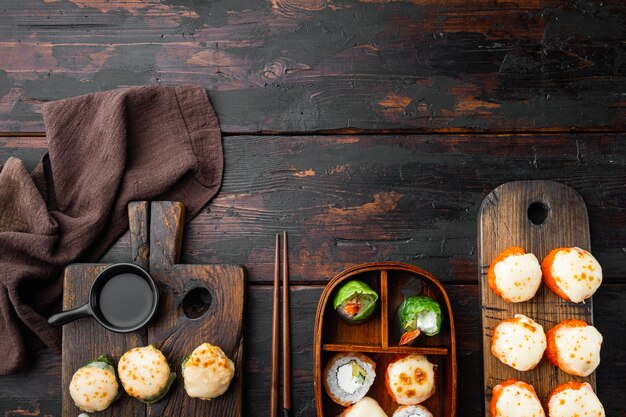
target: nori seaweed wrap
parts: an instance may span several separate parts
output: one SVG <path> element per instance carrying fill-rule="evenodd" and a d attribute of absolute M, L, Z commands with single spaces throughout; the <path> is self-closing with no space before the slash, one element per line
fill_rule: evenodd
<path fill-rule="evenodd" d="M 377 293 L 365 282 L 358 280 L 350 280 L 341 286 L 337 291 L 335 295 L 333 304 L 334 308 L 342 319 L 349 323 L 355 324 L 360 323 L 368 319 L 374 311 L 379 297 Z"/>
<path fill-rule="evenodd" d="M 411 296 L 404 299 L 397 312 L 400 325 L 403 333 L 400 340 L 399 345 L 406 345 L 416 338 L 422 333 L 428 336 L 432 336 L 438 334 L 440 330 L 442 321 L 442 314 L 440 305 L 434 300 L 425 296 Z"/>

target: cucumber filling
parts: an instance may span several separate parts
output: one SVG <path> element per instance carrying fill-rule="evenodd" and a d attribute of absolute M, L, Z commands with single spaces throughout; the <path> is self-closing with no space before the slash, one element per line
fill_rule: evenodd
<path fill-rule="evenodd" d="M 339 387 L 345 392 L 351 395 L 353 394 L 363 386 L 366 378 L 366 371 L 355 361 L 353 360 L 341 366 L 337 370 L 337 382 Z"/>

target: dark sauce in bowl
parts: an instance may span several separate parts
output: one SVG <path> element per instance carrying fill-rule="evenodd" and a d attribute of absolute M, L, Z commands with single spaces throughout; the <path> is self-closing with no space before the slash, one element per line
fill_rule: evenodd
<path fill-rule="evenodd" d="M 150 284 L 141 276 L 131 273 L 122 273 L 112 277 L 103 285 L 98 298 L 98 306 L 102 316 L 109 324 L 117 328 L 124 329 L 130 329 L 143 323 L 151 313 L 155 299 Z"/>

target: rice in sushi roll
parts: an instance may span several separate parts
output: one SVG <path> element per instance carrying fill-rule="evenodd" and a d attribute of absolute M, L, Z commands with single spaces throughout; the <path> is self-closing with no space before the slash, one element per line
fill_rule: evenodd
<path fill-rule="evenodd" d="M 527 371 L 534 368 L 541 360 L 546 349 L 547 345 L 546 336 L 541 325 L 529 318 L 521 314 L 517 314 L 511 319 L 504 320 L 495 327 L 493 332 L 491 350 L 494 355 L 503 363 L 510 366 L 519 371 Z"/>
<path fill-rule="evenodd" d="M 406 405 L 404 406 L 400 406 L 394 413 L 392 417 L 433 417 L 432 413 L 427 409 L 423 406 L 419 405 Z"/>
<path fill-rule="evenodd" d="M 366 283 L 359 280 L 350 280 L 341 286 L 337 291 L 334 297 L 333 306 L 341 318 L 348 323 L 353 324 L 361 323 L 368 319 L 374 312 L 379 295 Z"/>
<path fill-rule="evenodd" d="M 492 393 L 492 398 L 490 404 L 491 417 L 545 417 L 545 413 L 533 387 L 525 382 L 514 379 L 509 379 L 494 387 Z"/>
<path fill-rule="evenodd" d="M 344 410 L 338 417 L 388 417 L 384 410 L 380 406 L 377 401 L 369 397 L 365 397 L 353 405 Z"/>
<path fill-rule="evenodd" d="M 360 353 L 338 353 L 329 360 L 324 371 L 324 384 L 327 394 L 334 402 L 343 406 L 348 406 L 357 402 L 364 398 L 367 393 L 374 382 L 376 375 L 375 370 L 376 366 L 375 362 L 368 357 Z"/>
<path fill-rule="evenodd" d="M 581 320 L 572 319 L 562 321 L 556 326 L 549 330 L 546 335 L 547 339 L 547 344 L 546 357 L 553 365 L 557 366 L 563 371 L 569 374 L 579 376 L 588 376 L 596 369 L 600 362 L 600 351 L 603 338 L 599 331 L 594 327 Z"/>
<path fill-rule="evenodd" d="M 489 286 L 495 294 L 501 297 L 506 301 L 515 303 L 527 301 L 534 297 L 542 282 L 542 271 L 538 260 L 533 253 L 526 253 L 524 249 L 520 247 L 510 247 L 498 255 L 490 265 L 487 276 Z"/>
<path fill-rule="evenodd" d="M 226 392 L 235 373 L 235 368 L 234 364 L 223 351 L 220 347 L 212 345 L 208 343 L 203 343 L 194 350 L 188 357 L 184 359 L 181 367 L 185 390 L 190 397 L 205 400 L 209 400 L 218 397 Z"/>
<path fill-rule="evenodd" d="M 170 371 L 170 367 L 165 357 L 160 350 L 151 345 L 143 347 L 135 348 L 128 351 L 122 355 L 118 364 L 118 372 L 121 383 L 128 395 L 148 404 L 157 402 L 167 395 L 170 387 L 176 377 L 175 373 Z"/>
<path fill-rule="evenodd" d="M 412 354 L 398 357 L 388 364 L 386 375 L 386 383 L 387 389 L 390 395 L 398 404 L 405 405 L 415 405 L 424 401 L 434 394 L 436 389 L 435 384 L 435 365 L 429 362 L 426 356 L 417 354 Z"/>
<path fill-rule="evenodd" d="M 588 251 L 575 247 L 570 248 L 558 248 L 551 251 L 542 262 L 543 278 L 547 286 L 556 294 L 562 298 L 577 303 L 581 302 L 590 297 L 594 294 L 602 282 L 602 268 L 596 259 Z"/>
<path fill-rule="evenodd" d="M 75 404 L 80 410 L 88 412 L 96 412 L 106 410 L 120 395 L 119 386 L 113 362 L 107 355 L 100 355 L 97 359 L 84 365 L 75 372 L 69 386 L 69 392 Z"/>
<path fill-rule="evenodd" d="M 548 411 L 549 417 L 605 417 L 605 411 L 603 406 L 591 387 L 590 384 L 571 381 L 556 387 L 549 397 L 548 402 Z"/>

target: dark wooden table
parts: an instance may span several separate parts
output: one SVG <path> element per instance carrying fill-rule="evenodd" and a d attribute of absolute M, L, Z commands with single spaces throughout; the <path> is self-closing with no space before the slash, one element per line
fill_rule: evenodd
<path fill-rule="evenodd" d="M 248 305 L 246 328 L 246 415 L 263 414 L 269 409 L 271 287 L 274 231 L 286 230 L 290 233 L 294 416 L 314 416 L 312 353 L 314 312 L 324 283 L 342 269 L 360 262 L 390 260 L 408 262 L 429 270 L 443 281 L 451 297 L 458 325 L 460 417 L 482 417 L 482 372 L 476 250 L 476 216 L 480 202 L 497 184 L 516 179 L 554 179 L 574 187 L 589 207 L 593 250 L 605 270 L 605 282 L 594 298 L 595 323 L 604 336 L 602 363 L 598 370 L 598 391 L 609 416 L 626 416 L 626 210 L 626 45 L 626 4 L 619 1 L 538 0 L 500 3 L 486 0 L 421 1 L 246 0 L 2 0 L 0 8 L 0 162 L 17 155 L 32 169 L 46 148 L 40 109 L 45 101 L 129 85 L 199 83 L 208 88 L 224 133 L 226 169 L 221 193 L 185 230 L 184 263 L 229 262 L 244 264 L 249 272 Z M 24 373 L 0 379 L 0 413 L 4 416 L 60 416 L 60 357 L 44 350 Z M 130 258 L 127 235 L 112 248 L 105 260 L 120 261 Z"/>

